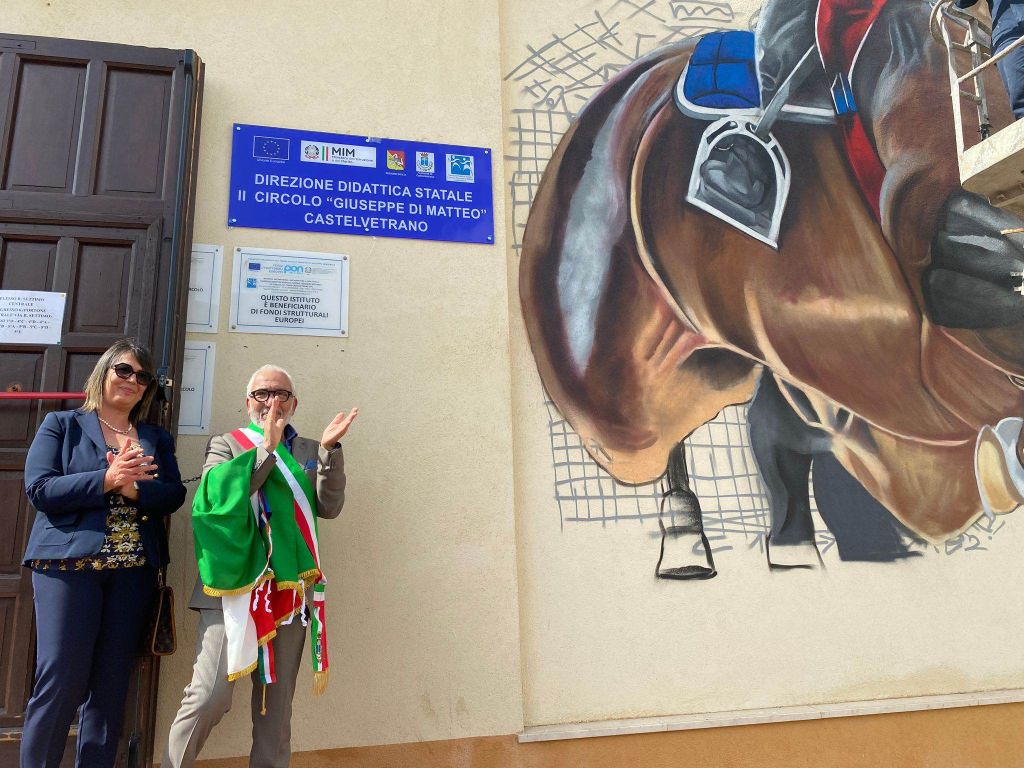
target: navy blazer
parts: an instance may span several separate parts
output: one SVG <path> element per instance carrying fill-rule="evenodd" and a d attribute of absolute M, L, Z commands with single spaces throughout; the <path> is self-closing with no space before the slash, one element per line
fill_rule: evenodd
<path fill-rule="evenodd" d="M 98 553 L 104 540 L 110 497 L 104 490 L 104 478 L 108 465 L 106 455 L 108 450 L 96 412 L 73 411 L 49 412 L 36 434 L 26 457 L 25 485 L 28 498 L 37 512 L 24 557 L 25 564 L 34 559 L 65 559 L 91 556 Z M 169 562 L 163 517 L 174 512 L 183 504 L 186 493 L 175 458 L 173 437 L 163 428 L 141 423 L 137 425 L 139 441 L 147 455 L 153 456 L 159 472 L 156 479 L 139 483 L 138 522 L 148 564 L 163 567 Z"/>

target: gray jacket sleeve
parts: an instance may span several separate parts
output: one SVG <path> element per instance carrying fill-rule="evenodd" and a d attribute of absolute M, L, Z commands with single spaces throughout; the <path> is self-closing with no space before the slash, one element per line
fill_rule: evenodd
<path fill-rule="evenodd" d="M 317 462 L 316 485 L 318 516 L 324 518 L 332 519 L 338 517 L 344 505 L 346 484 L 347 482 L 343 450 L 340 444 L 329 452 L 317 443 Z"/>
<path fill-rule="evenodd" d="M 250 486 L 250 496 L 262 487 L 276 463 L 277 457 L 273 454 L 268 452 L 262 445 L 257 445 L 256 450 L 256 456 Z M 222 435 L 214 435 L 207 444 L 205 463 L 203 467 L 203 474 L 213 467 L 221 463 L 229 461 L 234 457 L 226 436 Z"/>

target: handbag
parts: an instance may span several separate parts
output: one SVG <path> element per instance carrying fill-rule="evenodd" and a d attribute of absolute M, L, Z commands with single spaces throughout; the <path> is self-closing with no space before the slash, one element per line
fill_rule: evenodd
<path fill-rule="evenodd" d="M 157 657 L 172 655 L 176 649 L 176 632 L 174 616 L 174 597 L 173 588 L 165 583 L 165 570 L 161 568 L 158 572 L 158 589 L 148 631 L 145 637 L 144 654 Z"/>

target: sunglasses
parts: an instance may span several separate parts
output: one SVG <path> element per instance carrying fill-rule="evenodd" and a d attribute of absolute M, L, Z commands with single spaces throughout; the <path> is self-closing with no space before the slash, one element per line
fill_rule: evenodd
<path fill-rule="evenodd" d="M 269 401 L 272 397 L 281 403 L 287 403 L 294 396 L 291 391 L 282 389 L 278 390 L 258 389 L 249 393 L 249 397 L 261 403 Z"/>
<path fill-rule="evenodd" d="M 134 377 L 137 384 L 143 387 L 147 387 L 154 382 L 155 378 L 151 373 L 143 370 L 135 370 L 130 364 L 124 363 L 119 363 L 110 367 L 117 377 L 128 382 Z"/>

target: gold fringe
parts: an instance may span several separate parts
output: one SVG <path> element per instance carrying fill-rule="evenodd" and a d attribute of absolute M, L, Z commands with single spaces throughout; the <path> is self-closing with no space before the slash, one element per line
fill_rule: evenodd
<path fill-rule="evenodd" d="M 228 675 L 228 681 L 232 682 L 248 675 L 257 669 L 258 665 L 257 661 L 245 669 Z"/>
<path fill-rule="evenodd" d="M 272 630 L 266 635 L 258 639 L 258 648 L 261 648 L 274 638 L 276 637 L 277 633 L 276 628 Z"/>
<path fill-rule="evenodd" d="M 303 606 L 299 605 L 288 614 L 283 616 L 279 619 L 276 620 L 276 626 L 280 627 L 285 623 L 294 618 L 301 612 L 302 607 Z"/>
<path fill-rule="evenodd" d="M 313 695 L 320 696 L 325 692 L 327 688 L 329 680 L 329 670 L 320 671 L 314 672 L 313 679 Z"/>
<path fill-rule="evenodd" d="M 303 587 L 305 583 L 298 581 L 293 582 L 291 581 L 280 581 L 275 584 L 279 591 L 290 589 L 290 590 L 297 591 Z"/>
<path fill-rule="evenodd" d="M 273 572 L 269 570 L 253 583 L 248 586 L 229 590 L 221 590 L 203 585 L 203 592 L 212 597 L 235 596 L 248 593 L 257 588 L 269 580 L 273 579 Z"/>
<path fill-rule="evenodd" d="M 301 579 L 306 587 L 310 586 L 318 580 L 322 576 L 320 569 L 314 568 L 298 574 L 298 578 Z"/>

